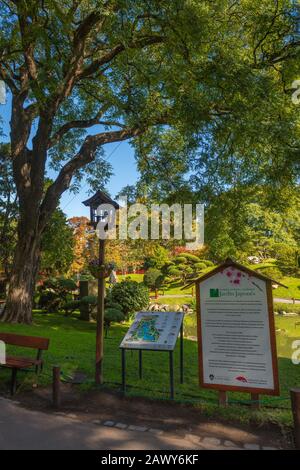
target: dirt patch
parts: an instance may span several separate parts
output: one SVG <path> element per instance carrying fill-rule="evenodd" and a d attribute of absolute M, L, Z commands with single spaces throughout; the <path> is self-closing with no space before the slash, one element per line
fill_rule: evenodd
<path fill-rule="evenodd" d="M 233 441 L 238 444 L 250 443 L 286 449 L 293 447 L 291 433 L 285 431 L 274 425 L 265 425 L 260 427 L 256 424 L 246 426 L 206 417 L 202 414 L 200 410 L 190 405 L 184 405 L 167 401 L 163 403 L 159 401 L 135 397 L 124 397 L 121 393 L 110 390 L 96 390 L 85 392 L 79 391 L 78 387 L 65 383 L 62 387 L 63 402 L 59 411 L 79 420 L 85 422 L 97 421 L 102 422 L 108 420 L 129 425 L 143 426 L 160 430 L 177 435 L 195 434 L 201 437 L 211 437 Z M 51 388 L 39 388 L 31 391 L 18 393 L 15 398 L 24 407 L 49 413 L 55 413 L 51 403 Z"/>

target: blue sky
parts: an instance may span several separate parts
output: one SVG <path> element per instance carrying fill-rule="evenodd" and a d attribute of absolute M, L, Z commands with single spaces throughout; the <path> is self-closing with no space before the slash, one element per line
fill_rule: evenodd
<path fill-rule="evenodd" d="M 133 149 L 127 142 L 109 144 L 104 147 L 108 159 L 112 166 L 114 175 L 111 178 L 107 186 L 107 188 L 111 196 L 114 197 L 124 186 L 133 184 L 137 181 L 138 175 Z M 82 187 L 79 193 L 75 195 L 69 192 L 65 192 L 61 199 L 60 205 L 61 207 L 68 217 L 84 215 L 88 216 L 89 212 L 87 208 L 82 205 L 82 201 L 88 198 L 88 188 L 83 181 Z M 3 121 L 3 128 L 5 136 L 0 140 L 7 141 L 9 140 L 9 134 L 10 130 L 9 126 L 10 116 L 10 100 L 8 96 L 8 100 L 6 105 L 0 105 L 0 116 Z M 54 178 L 55 174 L 50 172 L 49 172 L 48 176 Z"/>

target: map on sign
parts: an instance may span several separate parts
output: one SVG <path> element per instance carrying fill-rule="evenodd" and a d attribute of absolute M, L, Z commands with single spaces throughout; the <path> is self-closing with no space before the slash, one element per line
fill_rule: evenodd
<path fill-rule="evenodd" d="M 124 338 L 120 346 L 121 348 L 132 349 L 171 350 L 175 348 L 176 343 L 182 323 L 184 314 L 181 312 L 138 312 L 134 321 Z"/>

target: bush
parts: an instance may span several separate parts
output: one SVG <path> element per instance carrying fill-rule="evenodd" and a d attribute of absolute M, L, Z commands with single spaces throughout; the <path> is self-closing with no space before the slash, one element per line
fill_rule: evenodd
<path fill-rule="evenodd" d="M 163 274 L 159 270 L 152 268 L 150 268 L 145 274 L 143 280 L 144 283 L 149 289 L 157 291 L 162 285 L 164 280 L 164 278 Z"/>
<path fill-rule="evenodd" d="M 177 256 L 174 260 L 176 264 L 186 264 L 187 260 L 186 257 L 182 256 Z"/>
<path fill-rule="evenodd" d="M 87 296 L 85 296 L 80 299 L 80 303 L 86 305 L 96 306 L 97 304 L 97 296 L 89 295 Z"/>
<path fill-rule="evenodd" d="M 159 277 L 163 275 L 162 274 L 160 270 L 153 268 L 149 268 L 144 275 L 143 280 L 144 284 L 151 289 L 151 288 L 155 288 L 156 282 Z"/>
<path fill-rule="evenodd" d="M 49 289 L 45 289 L 40 293 L 38 302 L 39 308 L 48 312 L 56 312 L 59 310 L 60 300 L 56 293 L 54 291 Z"/>
<path fill-rule="evenodd" d="M 213 267 L 214 265 L 214 263 L 212 261 L 208 260 L 199 260 L 204 263 L 205 263 L 206 267 Z"/>
<path fill-rule="evenodd" d="M 205 269 L 206 269 L 207 266 L 206 265 L 204 262 L 197 262 L 199 263 L 195 263 L 194 267 L 195 267 L 197 271 L 199 271 Z"/>
<path fill-rule="evenodd" d="M 122 282 L 115 284 L 112 288 L 110 292 L 110 300 L 119 304 L 122 308 L 122 310 L 126 318 L 131 314 L 143 309 L 147 307 L 149 303 L 149 291 L 147 287 L 143 284 L 135 281 L 129 280 L 123 280 Z"/>
<path fill-rule="evenodd" d="M 274 267 L 270 267 L 262 268 L 257 269 L 257 271 L 266 276 L 267 276 L 276 281 L 282 279 L 283 275 L 279 268 L 278 269 L 275 265 Z"/>
<path fill-rule="evenodd" d="M 200 261 L 201 261 L 199 257 L 190 253 L 181 253 L 183 254 L 179 257 L 181 257 L 185 258 L 188 262 L 195 263 L 199 262 Z"/>
<path fill-rule="evenodd" d="M 49 312 L 56 312 L 62 309 L 66 304 L 74 299 L 74 293 L 77 289 L 77 285 L 72 279 L 62 278 L 52 278 L 45 281 L 43 285 L 39 286 L 38 290 L 39 298 L 38 303 L 39 307 Z"/>
<path fill-rule="evenodd" d="M 296 248 L 282 243 L 278 243 L 274 245 L 275 255 L 277 259 L 277 263 L 279 268 L 286 274 L 292 274 L 296 272 L 299 266 L 298 263 L 298 253 Z"/>
<path fill-rule="evenodd" d="M 121 305 L 117 303 L 112 301 L 110 293 L 105 299 L 104 323 L 105 329 L 105 335 L 107 338 L 109 328 L 110 328 L 112 322 L 120 322 L 125 319 L 123 311 Z M 89 295 L 84 297 L 80 300 L 75 302 L 80 305 L 84 305 L 88 307 L 88 312 L 90 316 L 96 319 L 97 311 L 97 304 L 98 300 L 96 296 Z"/>
<path fill-rule="evenodd" d="M 167 271 L 170 276 L 179 276 L 177 277 L 181 276 L 181 271 L 177 268 L 179 267 L 174 266 L 170 266 Z"/>
<path fill-rule="evenodd" d="M 74 311 L 79 309 L 80 307 L 80 301 L 78 300 L 75 300 L 67 302 L 61 306 L 62 310 L 64 310 L 65 314 L 65 316 L 67 316 L 71 315 Z"/>
<path fill-rule="evenodd" d="M 119 309 L 110 307 L 110 308 L 105 309 L 104 320 L 105 330 L 105 334 L 106 338 L 108 336 L 108 332 L 111 325 L 111 323 L 116 322 L 118 323 L 123 321 L 124 320 L 124 316 L 123 312 Z"/>

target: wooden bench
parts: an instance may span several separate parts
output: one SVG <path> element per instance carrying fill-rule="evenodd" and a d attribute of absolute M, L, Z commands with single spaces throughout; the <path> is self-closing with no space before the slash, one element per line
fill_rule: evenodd
<path fill-rule="evenodd" d="M 36 358 L 29 358 L 23 357 L 6 355 L 6 364 L 1 364 L 1 367 L 8 368 L 12 370 L 11 384 L 11 395 L 15 395 L 17 384 L 17 374 L 18 370 L 30 370 L 34 367 L 37 374 L 42 371 L 43 367 L 42 353 L 44 350 L 48 350 L 49 344 L 49 339 L 45 338 L 38 337 L 26 336 L 16 334 L 6 333 L 0 333 L 0 341 L 3 341 L 7 345 L 17 346 L 20 347 L 34 349 L 37 351 Z"/>

